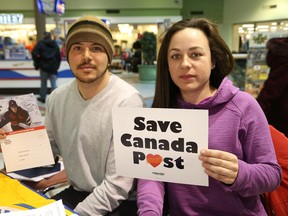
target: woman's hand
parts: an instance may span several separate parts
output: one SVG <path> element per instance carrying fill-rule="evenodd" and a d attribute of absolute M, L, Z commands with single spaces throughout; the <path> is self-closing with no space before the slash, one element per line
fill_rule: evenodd
<path fill-rule="evenodd" d="M 203 162 L 202 165 L 203 166 L 205 170 L 204 170 L 208 175 L 209 176 L 226 184 L 233 184 L 238 174 L 239 167 L 238 164 L 238 159 L 235 155 L 225 151 L 217 150 L 205 149 L 200 151 L 199 159 Z"/>

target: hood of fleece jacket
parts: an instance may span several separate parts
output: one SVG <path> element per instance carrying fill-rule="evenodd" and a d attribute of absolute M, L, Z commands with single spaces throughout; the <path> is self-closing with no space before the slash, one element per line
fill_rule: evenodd
<path fill-rule="evenodd" d="M 49 38 L 45 38 L 41 41 L 43 41 L 43 45 L 44 43 L 46 47 L 49 48 L 56 49 L 54 48 L 58 46 L 57 43 L 53 40 Z"/>
<path fill-rule="evenodd" d="M 192 105 L 194 104 L 189 104 L 181 100 L 180 103 L 180 107 L 185 108 L 207 109 L 210 109 L 215 107 L 221 104 L 226 103 L 234 97 L 235 95 L 239 90 L 239 88 L 235 87 L 232 82 L 232 81 L 225 77 L 219 87 L 216 93 L 213 97 L 206 99 L 205 99 L 198 104 Z"/>
<path fill-rule="evenodd" d="M 266 59 L 268 66 L 276 66 L 282 63 L 283 63 L 287 64 L 288 54 L 288 37 L 284 38 L 273 38 L 268 41 L 266 46 L 267 46 L 268 51 Z"/>

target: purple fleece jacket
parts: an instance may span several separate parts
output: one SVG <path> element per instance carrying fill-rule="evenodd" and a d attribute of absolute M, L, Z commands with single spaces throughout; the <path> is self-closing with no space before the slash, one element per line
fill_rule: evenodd
<path fill-rule="evenodd" d="M 238 175 L 235 181 L 232 185 L 227 185 L 214 179 L 209 177 L 209 187 L 170 183 L 166 183 L 170 210 L 170 216 L 192 216 L 196 215 L 207 216 L 260 216 L 267 215 L 261 203 L 259 194 L 276 189 L 280 183 L 281 177 L 281 169 L 277 162 L 273 145 L 267 121 L 263 112 L 255 99 L 247 93 L 241 91 L 233 85 L 231 81 L 225 78 L 222 82 L 217 92 L 213 97 L 204 100 L 198 104 L 194 105 L 180 101 L 180 106 L 184 109 L 209 109 L 209 141 L 208 145 L 210 149 L 216 149 L 230 152 L 236 155 L 239 160 L 239 170 Z M 138 184 L 138 211 L 140 216 L 161 216 L 163 203 L 164 189 L 164 182 L 139 179 Z"/>

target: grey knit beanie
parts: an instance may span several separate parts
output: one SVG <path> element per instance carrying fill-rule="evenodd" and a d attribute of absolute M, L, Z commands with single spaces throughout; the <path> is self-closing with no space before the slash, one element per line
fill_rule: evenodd
<path fill-rule="evenodd" d="M 113 40 L 111 32 L 108 26 L 100 19 L 96 17 L 92 16 L 83 16 L 74 22 L 69 29 L 66 38 L 66 53 L 67 59 L 69 62 L 68 55 L 69 51 L 72 45 L 73 44 L 79 42 L 89 42 L 98 43 L 104 47 L 108 56 L 109 60 L 109 63 L 111 63 L 113 55 L 113 51 L 114 47 L 113 44 Z"/>

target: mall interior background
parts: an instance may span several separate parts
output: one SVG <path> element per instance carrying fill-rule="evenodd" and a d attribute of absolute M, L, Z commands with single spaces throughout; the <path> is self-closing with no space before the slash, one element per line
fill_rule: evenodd
<path fill-rule="evenodd" d="M 113 33 L 115 50 L 113 65 L 115 69 L 127 70 L 123 64 L 123 53 L 130 52 L 133 44 L 145 31 L 154 32 L 157 36 L 157 47 L 158 49 L 166 29 L 172 24 L 180 19 L 192 17 L 206 17 L 214 21 L 218 24 L 220 32 L 226 42 L 232 51 L 237 62 L 237 67 L 234 74 L 234 79 L 237 85 L 243 89 L 246 81 L 246 73 L 250 70 L 253 74 L 257 73 L 257 76 L 250 76 L 257 81 L 255 85 L 259 87 L 268 74 L 269 69 L 265 66 L 265 62 L 260 62 L 262 66 L 258 72 L 254 70 L 254 59 L 249 61 L 249 57 L 247 45 L 254 33 L 261 33 L 261 37 L 272 37 L 276 32 L 285 35 L 288 31 L 288 0 L 282 0 L 197 0 L 147 0 L 143 1 L 127 0 L 86 0 L 82 1 L 74 0 L 63 0 L 65 3 L 65 13 L 60 15 L 51 14 L 47 15 L 40 14 L 37 9 L 36 0 L 10 0 L 9 3 L 6 1 L 0 1 L 0 35 L 3 43 L 5 37 L 11 38 L 17 44 L 23 44 L 27 49 L 31 49 L 38 39 L 42 37 L 43 30 L 52 31 L 60 46 L 70 25 L 77 18 L 83 15 L 95 15 L 109 22 L 112 33 Z M 22 17 L 21 23 L 7 23 L 2 17 L 8 14 L 20 14 Z M 4 72 L 2 69 L 13 67 L 4 63 L 7 63 L 4 50 L 0 43 L 0 56 L 2 56 L 0 64 L 0 72 Z M 0 76 L 1 88 L 12 85 Z M 30 59 L 29 51 L 25 50 L 25 60 Z M 247 62 L 250 63 L 251 69 L 247 68 Z M 261 50 L 261 51 L 265 56 L 265 50 Z M 247 90 L 254 94 L 253 90 Z"/>
<path fill-rule="evenodd" d="M 87 0 L 83 1 L 71 0 L 65 0 L 65 13 L 59 16 L 51 15 L 46 15 L 46 29 L 51 30 L 56 28 L 56 22 L 60 29 L 57 33 L 64 37 L 66 29 L 64 24 L 80 16 L 88 14 L 94 15 L 111 21 L 112 27 L 116 24 L 132 24 L 133 28 L 133 33 L 141 33 L 146 30 L 146 24 L 152 24 L 151 30 L 157 31 L 155 25 L 163 23 L 165 19 L 170 19 L 172 23 L 177 20 L 194 16 L 203 16 L 211 19 L 217 22 L 220 26 L 220 31 L 225 40 L 230 47 L 232 51 L 239 51 L 238 36 L 234 28 L 244 24 L 254 24 L 254 31 L 258 31 L 257 26 L 268 25 L 269 31 L 276 27 L 280 28 L 282 24 L 287 31 L 287 25 L 288 17 L 287 13 L 288 7 L 288 0 L 240 0 L 242 1 L 234 0 L 156 0 L 137 1 L 131 0 Z M 34 0 L 10 0 L 9 2 L 5 1 L 0 1 L 0 14 L 15 13 L 24 14 L 23 24 L 19 26 L 0 24 L 1 33 L 4 34 L 9 28 L 14 32 L 20 28 L 31 28 L 35 30 L 35 13 L 34 9 L 35 5 Z M 240 35 L 242 37 L 245 32 L 241 32 Z M 136 35 L 132 36 L 134 40 Z M 32 25 L 30 27 L 24 25 Z M 114 28 L 112 30 L 119 30 Z"/>

